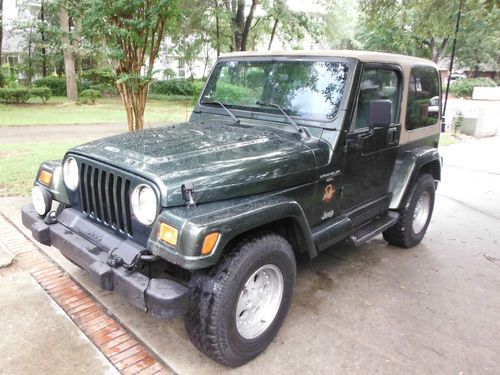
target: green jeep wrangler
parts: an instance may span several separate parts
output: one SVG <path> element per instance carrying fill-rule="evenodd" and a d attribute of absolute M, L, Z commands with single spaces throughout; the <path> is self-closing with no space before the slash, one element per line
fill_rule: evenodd
<path fill-rule="evenodd" d="M 197 349 L 226 366 L 239 366 L 264 351 L 276 335 L 290 308 L 296 275 L 296 258 L 301 252 L 312 258 L 335 244 L 348 241 L 357 246 L 380 234 L 391 244 L 407 248 L 418 244 L 424 236 L 432 215 L 437 183 L 440 179 L 441 159 L 437 150 L 440 131 L 440 105 L 431 110 L 431 98 L 440 97 L 440 76 L 435 63 L 414 57 L 359 51 L 296 52 L 274 53 L 237 53 L 219 57 L 188 122 L 93 141 L 69 150 L 62 161 L 48 161 L 41 164 L 32 192 L 33 203 L 22 208 L 23 222 L 38 242 L 57 247 L 64 256 L 87 271 L 90 279 L 104 289 L 118 292 L 134 305 L 164 319 L 184 314 L 186 330 Z"/>

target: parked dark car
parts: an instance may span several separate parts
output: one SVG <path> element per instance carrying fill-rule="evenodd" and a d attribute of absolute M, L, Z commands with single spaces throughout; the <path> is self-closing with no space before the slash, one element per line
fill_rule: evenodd
<path fill-rule="evenodd" d="M 408 249 L 422 241 L 431 219 L 437 183 L 440 179 L 441 161 L 438 151 L 440 107 L 439 99 L 429 111 L 430 102 L 441 95 L 438 67 L 430 61 L 412 57 L 369 52 L 330 51 L 324 52 L 245 53 L 229 54 L 218 59 L 188 122 L 105 138 L 70 149 L 62 160 L 42 163 L 33 187 L 33 203 L 22 208 L 23 222 L 39 242 L 57 247 L 63 255 L 87 271 L 90 279 L 104 289 L 119 292 L 134 305 L 163 319 L 184 315 L 186 329 L 195 347 L 215 360 L 229 366 L 240 366 L 266 349 L 280 329 L 292 301 L 296 272 L 296 256 L 302 252 L 313 258 L 336 243 L 347 240 L 358 246 L 381 233 L 389 243 Z"/>

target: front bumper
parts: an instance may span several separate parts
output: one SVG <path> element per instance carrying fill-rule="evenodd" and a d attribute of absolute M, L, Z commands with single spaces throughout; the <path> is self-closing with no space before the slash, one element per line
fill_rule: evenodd
<path fill-rule="evenodd" d="M 187 287 L 178 282 L 170 279 L 158 278 L 149 278 L 138 272 L 130 272 L 122 267 L 112 267 L 107 263 L 110 249 L 114 250 L 114 254 L 118 254 L 126 260 L 132 258 L 141 248 L 128 240 L 117 239 L 116 236 L 97 225 L 84 219 L 81 213 L 76 210 L 70 208 L 63 210 L 55 224 L 46 224 L 35 211 L 32 204 L 22 207 L 22 222 L 32 233 L 34 239 L 46 245 L 51 245 L 57 248 L 64 256 L 87 272 L 91 281 L 106 290 L 114 291 L 123 296 L 131 303 L 145 311 L 149 311 L 155 316 L 168 319 L 185 313 L 188 305 Z M 76 232 L 74 228 L 80 228 L 87 234 L 87 238 Z M 88 238 L 92 238 L 92 242 Z"/>

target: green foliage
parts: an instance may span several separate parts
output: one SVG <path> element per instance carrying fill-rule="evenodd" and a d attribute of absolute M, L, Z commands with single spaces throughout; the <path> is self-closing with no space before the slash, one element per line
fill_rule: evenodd
<path fill-rule="evenodd" d="M 49 100 L 52 95 L 50 88 L 46 87 L 39 87 L 31 88 L 23 87 L 19 86 L 14 88 L 9 87 L 5 88 L 0 88 L 0 101 L 1 101 L 7 104 L 12 103 L 26 103 L 32 96 L 37 97 L 41 99 L 44 104 Z"/>
<path fill-rule="evenodd" d="M 52 94 L 52 92 L 50 88 L 46 87 L 36 87 L 29 90 L 31 91 L 31 95 L 34 96 L 38 97 L 43 101 L 41 102 L 45 103 L 51 98 Z"/>
<path fill-rule="evenodd" d="M 84 104 L 95 104 L 97 98 L 101 97 L 101 93 L 97 90 L 89 89 L 81 92 L 79 96 L 79 103 Z"/>
<path fill-rule="evenodd" d="M 54 96 L 66 96 L 66 79 L 63 77 L 51 76 L 47 76 L 49 77 L 42 78 L 33 82 L 34 87 L 46 87 L 50 88 L 51 92 Z"/>
<path fill-rule="evenodd" d="M 176 76 L 176 74 L 174 70 L 170 68 L 166 68 L 163 73 L 164 77 L 167 79 L 174 79 Z"/>
<path fill-rule="evenodd" d="M 6 103 L 26 103 L 29 99 L 31 95 L 30 89 L 23 87 L 17 88 L 0 88 L 0 101 Z"/>
<path fill-rule="evenodd" d="M 458 80 L 452 83 L 450 87 L 450 91 L 454 96 L 461 97 L 471 97 L 473 93 L 474 87 L 496 87 L 496 83 L 492 79 L 484 77 L 479 78 L 471 78 Z"/>
<path fill-rule="evenodd" d="M 4 74 L 3 73 L 2 69 L 0 69 L 0 88 L 4 87 L 6 83 L 6 79 Z"/>
<path fill-rule="evenodd" d="M 148 102 L 149 100 L 156 101 L 181 101 L 183 102 L 187 100 L 190 100 L 191 98 L 190 96 L 178 95 L 170 95 L 154 94 L 150 93 L 149 95 L 148 93 Z"/>
<path fill-rule="evenodd" d="M 500 3 L 487 0 L 453 0 L 445 1 L 423 0 L 408 1 L 388 0 L 360 0 L 361 20 L 357 39 L 361 41 L 364 49 L 412 55 L 427 58 L 437 62 L 450 55 L 455 30 L 457 14 L 460 1 L 463 5 L 461 14 L 460 29 L 457 41 L 457 62 L 463 67 L 469 67 L 473 70 L 479 70 L 481 64 L 490 64 L 496 67 L 499 61 L 498 45 L 500 44 Z"/>
<path fill-rule="evenodd" d="M 80 75 L 80 79 L 90 81 L 92 85 L 102 84 L 111 86 L 115 85 L 117 79 L 116 75 L 113 71 L 109 70 L 90 69 L 83 71 Z"/>
<path fill-rule="evenodd" d="M 216 90 L 214 95 L 214 99 L 222 102 L 235 103 L 246 103 L 253 104 L 255 101 L 255 95 L 254 91 L 248 88 L 241 86 L 234 85 L 229 83 L 222 82 L 218 82 Z"/>
<path fill-rule="evenodd" d="M 457 111 L 459 112 L 453 117 L 452 122 L 453 135 L 456 136 L 460 131 L 463 126 L 464 122 L 464 117 L 462 112 L 461 111 Z"/>
<path fill-rule="evenodd" d="M 498 70 L 500 67 L 500 51 L 498 46 L 500 45 L 500 29 L 498 26 L 500 23 L 500 2 L 496 1 L 480 0 L 468 0 L 464 2 L 464 9 L 462 15 L 457 43 L 457 48 L 456 55 L 458 66 L 465 68 L 469 68 L 473 71 L 478 72 L 484 65 L 488 65 Z"/>
<path fill-rule="evenodd" d="M 80 74 L 80 81 L 79 90 L 86 90 L 90 89 L 99 91 L 101 95 L 108 96 L 117 95 L 118 93 L 116 85 L 117 78 L 114 72 L 110 70 L 104 70 L 92 69 L 84 71 Z"/>
<path fill-rule="evenodd" d="M 202 81 L 194 81 L 192 85 L 193 91 L 192 96 L 193 94 L 193 100 L 196 101 L 200 95 L 205 83 Z"/>
<path fill-rule="evenodd" d="M 201 81 L 199 81 L 184 79 L 173 79 L 169 80 L 163 80 L 155 81 L 150 84 L 150 91 L 152 94 L 169 95 L 176 95 L 191 96 L 195 95 L 198 88 L 197 83 Z"/>
<path fill-rule="evenodd" d="M 445 1 L 441 2 L 425 0 L 402 2 L 395 0 L 360 0 L 360 6 L 362 13 L 362 26 L 358 38 L 363 41 L 363 48 L 373 50 L 413 55 L 431 59 L 436 62 L 440 60 L 448 50 L 452 37 L 455 25 L 455 18 L 459 0 Z"/>

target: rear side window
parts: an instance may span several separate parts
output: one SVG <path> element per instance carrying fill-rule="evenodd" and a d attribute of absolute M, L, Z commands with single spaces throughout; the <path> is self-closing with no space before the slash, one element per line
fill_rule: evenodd
<path fill-rule="evenodd" d="M 391 118 L 393 123 L 398 122 L 397 113 L 399 93 L 399 79 L 398 75 L 394 70 L 377 68 L 367 68 L 363 73 L 361 79 L 359 96 L 358 97 L 356 120 L 355 125 L 355 129 L 364 128 L 368 126 L 368 115 L 371 101 L 382 99 L 390 100 L 391 104 Z"/>
<path fill-rule="evenodd" d="M 406 128 L 410 130 L 424 127 L 434 125 L 438 122 L 439 118 L 440 99 L 439 96 L 439 77 L 438 73 L 434 68 L 425 66 L 416 66 L 411 69 L 410 76 L 408 94 L 408 99 L 406 117 Z"/>

